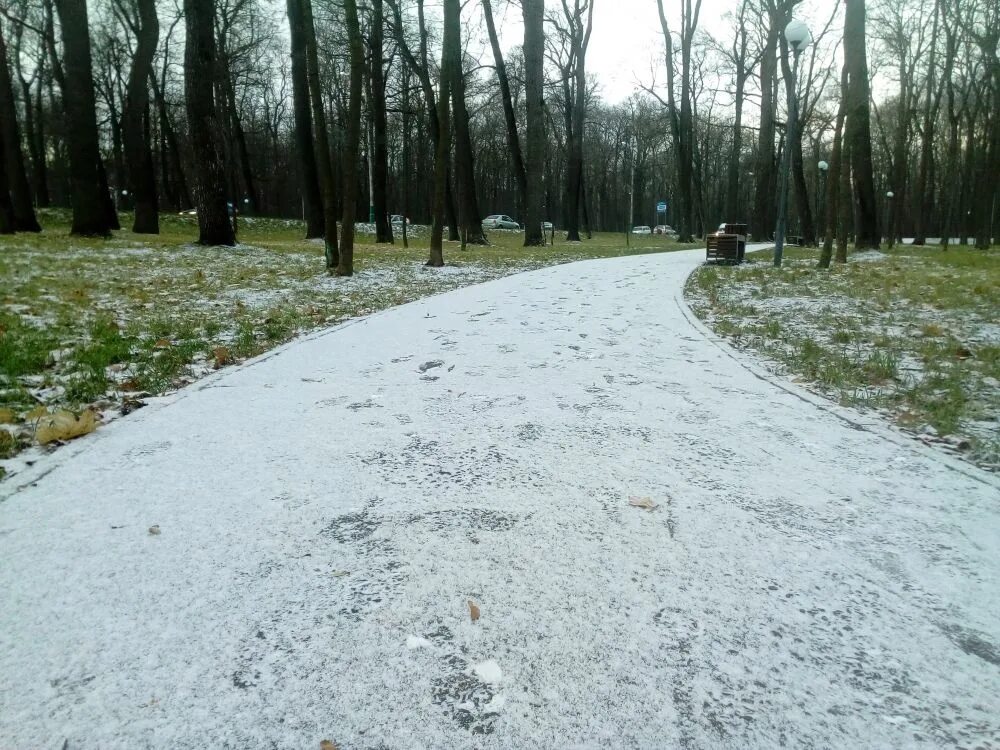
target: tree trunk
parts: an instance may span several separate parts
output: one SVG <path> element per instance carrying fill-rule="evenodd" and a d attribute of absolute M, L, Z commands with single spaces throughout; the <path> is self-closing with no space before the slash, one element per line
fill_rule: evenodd
<path fill-rule="evenodd" d="M 159 234 L 158 200 L 151 147 L 148 137 L 149 93 L 148 81 L 152 71 L 152 63 L 159 40 L 159 29 L 155 0 L 138 0 L 139 23 L 137 30 L 136 48 L 129 76 L 122 120 L 125 151 L 128 165 L 129 183 L 135 206 L 133 232 L 144 234 Z"/>
<path fill-rule="evenodd" d="M 741 63 L 737 62 L 734 105 L 735 110 L 733 128 L 732 145 L 728 167 L 726 208 L 728 220 L 738 221 L 742 214 L 739 198 L 739 187 L 741 170 L 742 140 L 742 119 L 745 94 L 746 76 Z"/>
<path fill-rule="evenodd" d="M 543 176 L 545 152 L 544 91 L 543 69 L 544 63 L 544 0 L 522 0 L 522 12 L 524 24 L 525 107 L 526 113 L 525 141 L 527 162 L 522 165 L 525 177 L 524 203 L 525 215 L 525 246 L 542 246 L 546 244 L 542 223 L 547 217 L 543 216 Z M 511 129 L 508 125 L 508 138 Z"/>
<path fill-rule="evenodd" d="M 373 128 L 372 201 L 375 213 L 376 243 L 393 243 L 392 227 L 389 219 L 387 190 L 388 186 L 388 156 L 387 133 L 386 94 L 383 35 L 384 21 L 383 0 L 373 0 L 372 9 L 372 22 L 370 35 L 371 67 L 371 78 Z"/>
<path fill-rule="evenodd" d="M 935 85 L 936 75 L 936 63 L 941 6 L 936 1 L 933 21 L 925 96 L 921 144 L 921 153 L 915 189 L 915 210 L 914 245 L 924 245 L 926 241 L 926 228 L 927 218 L 932 209 L 931 192 L 928 188 L 928 180 L 930 167 L 933 156 L 933 144 L 936 121 L 943 89 L 939 91 Z"/>
<path fill-rule="evenodd" d="M 223 156 L 222 134 L 215 103 L 215 83 L 218 72 L 216 55 L 215 12 L 215 0 L 184 0 L 186 31 L 185 56 L 185 98 L 192 150 L 196 171 L 195 202 L 198 214 L 199 232 L 199 245 L 235 245 L 235 235 L 227 204 L 226 189 L 226 172 Z"/>
<path fill-rule="evenodd" d="M 9 190 L 6 160 L 0 157 L 0 235 L 7 234 L 13 234 L 15 230 L 14 212 Z M 4 142 L 4 133 L 0 129 L 0 156 L 3 152 Z"/>
<path fill-rule="evenodd" d="M 192 207 L 193 203 L 181 161 L 180 151 L 175 130 L 170 121 L 166 102 L 162 90 L 154 76 L 150 78 L 157 107 L 161 137 L 165 142 L 166 148 L 162 149 L 161 158 L 161 168 L 165 185 L 165 191 L 171 198 L 173 207 L 180 209 Z M 169 174 L 175 175 L 174 186 L 170 187 Z"/>
<path fill-rule="evenodd" d="M 350 80 L 343 176 L 344 175 L 342 230 L 338 264 L 336 272 L 338 276 L 353 276 L 353 262 L 356 208 L 358 197 L 358 165 L 360 160 L 362 79 L 364 70 L 364 53 L 356 0 L 344 0 L 345 21 L 349 44 L 350 58 Z"/>
<path fill-rule="evenodd" d="M 300 3 L 306 48 L 307 72 L 312 110 L 319 176 L 322 193 L 324 220 L 324 241 L 326 270 L 334 272 L 339 262 L 339 253 L 337 237 L 337 197 L 325 111 L 323 103 L 318 58 L 318 52 L 312 6 L 312 0 L 289 0 L 290 5 Z"/>
<path fill-rule="evenodd" d="M 849 64 L 848 115 L 845 138 L 848 143 L 851 157 L 851 168 L 855 189 L 855 200 L 858 222 L 855 246 L 876 249 L 880 248 L 880 238 L 874 182 L 870 126 L 870 101 L 869 78 L 866 53 L 865 18 L 865 0 L 846 0 L 844 35 L 844 55 Z"/>
<path fill-rule="evenodd" d="M 32 197 L 20 144 L 21 140 L 17 119 L 12 80 L 7 62 L 8 56 L 1 26 L 0 28 L 0 141 L 2 145 L 0 156 L 5 162 L 6 179 L 10 202 L 12 206 L 14 227 L 18 231 L 38 232 L 41 228 L 36 218 L 32 202 Z M 29 97 L 25 103 L 26 110 L 30 110 L 31 102 Z"/>
<path fill-rule="evenodd" d="M 494 58 L 506 126 L 506 138 L 512 167 L 522 206 L 527 212 L 527 175 L 518 134 L 508 75 L 495 26 L 490 0 L 483 0 L 483 11 Z M 527 0 L 521 4 L 525 27 L 525 78 L 526 87 L 532 83 L 531 77 L 541 79 L 542 73 L 544 36 L 537 39 L 539 49 L 531 51 L 532 59 L 528 60 L 528 45 L 537 42 L 531 36 L 534 32 L 528 30 L 528 24 L 536 21 L 535 14 L 544 13 L 544 0 Z M 540 218 L 535 222 L 529 222 L 526 214 L 525 223 L 526 229 L 525 246 L 542 243 L 538 241 L 529 241 L 527 229 L 533 223 L 540 223 Z"/>
<path fill-rule="evenodd" d="M 94 95 L 94 86 L 86 0 L 56 0 L 56 7 L 60 20 L 63 48 L 63 73 L 66 84 L 62 91 L 66 119 L 72 189 L 73 218 L 71 234 L 83 236 L 109 236 L 111 226 L 106 209 L 107 191 L 100 178 L 101 161 Z"/>
<path fill-rule="evenodd" d="M 842 69 L 840 93 L 840 101 L 837 114 L 829 173 L 827 177 L 829 188 L 822 228 L 824 241 L 818 265 L 821 268 L 828 268 L 833 254 L 834 235 L 839 222 L 841 200 L 845 197 L 842 194 L 842 174 L 847 168 L 844 162 L 842 145 L 844 124 L 846 116 L 846 93 L 848 78 L 848 72 L 846 62 Z"/>
<path fill-rule="evenodd" d="M 771 23 L 760 63 L 761 97 L 761 113 L 755 174 L 756 178 L 756 190 L 754 200 L 754 222 L 751 227 L 752 236 L 758 241 L 765 241 L 770 237 L 776 224 L 775 202 L 774 198 L 777 192 L 777 179 L 775 149 L 775 89 L 777 74 L 777 50 L 779 29 Z"/>
<path fill-rule="evenodd" d="M 453 57 L 449 65 L 453 77 L 451 89 L 453 119 L 455 134 L 455 168 L 459 192 L 460 219 L 459 221 L 462 238 L 465 244 L 484 245 L 488 244 L 482 229 L 482 218 L 480 214 L 476 192 L 474 159 L 469 124 L 469 116 L 465 102 L 465 80 L 461 56 L 462 52 L 460 39 L 453 47 Z"/>
<path fill-rule="evenodd" d="M 800 107 L 795 105 L 796 121 L 793 128 L 788 128 L 786 132 L 794 133 L 794 138 L 785 142 L 791 157 L 791 169 L 796 207 L 800 224 L 799 233 L 802 237 L 803 244 L 812 246 L 816 245 L 816 235 L 804 172 L 804 165 L 802 145 L 803 117 Z M 780 45 L 781 53 L 781 64 L 787 98 L 790 104 L 794 100 L 798 103 L 797 77 L 788 63 L 787 52 L 787 44 L 782 37 Z"/>
<path fill-rule="evenodd" d="M 323 236 L 324 228 L 323 204 L 321 198 L 312 131 L 311 107 L 307 72 L 306 49 L 301 8 L 296 0 L 287 0 L 291 53 L 291 71 L 293 96 L 294 136 L 299 163 L 303 210 L 306 223 L 306 238 L 317 238 Z"/>
<path fill-rule="evenodd" d="M 435 154 L 432 227 L 428 260 L 426 265 L 433 267 L 440 267 L 444 265 L 443 252 L 443 226 L 447 188 L 448 158 L 450 139 L 450 121 L 449 104 L 451 97 L 450 86 L 455 77 L 449 69 L 450 61 L 454 59 L 453 48 L 460 49 L 458 38 L 460 31 L 460 9 L 459 0 L 444 0 L 444 25 L 442 47 L 441 78 L 437 112 L 438 132 Z"/>

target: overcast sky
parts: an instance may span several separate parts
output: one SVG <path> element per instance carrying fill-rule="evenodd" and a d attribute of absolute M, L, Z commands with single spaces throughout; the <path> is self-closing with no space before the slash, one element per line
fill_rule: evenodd
<path fill-rule="evenodd" d="M 655 73 L 657 82 L 662 83 L 665 77 L 665 69 L 663 64 L 664 44 L 655 0 L 595 0 L 593 31 L 587 58 L 587 67 L 602 83 L 604 100 L 613 103 L 626 99 L 637 87 L 639 82 L 650 84 Z M 724 14 L 735 13 L 741 0 L 703 0 L 698 27 L 718 37 L 724 35 L 730 27 Z M 497 3 L 494 8 L 505 47 L 520 44 L 523 38 L 520 5 Z M 807 0 L 798 15 L 815 33 L 827 21 L 830 11 L 829 0 Z M 680 1 L 664 0 L 665 10 L 672 29 L 676 32 L 680 26 Z M 547 0 L 547 9 L 554 7 L 555 0 Z"/>

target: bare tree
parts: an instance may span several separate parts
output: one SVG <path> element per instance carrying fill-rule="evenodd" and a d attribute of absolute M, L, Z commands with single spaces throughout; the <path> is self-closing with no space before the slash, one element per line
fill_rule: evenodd
<path fill-rule="evenodd" d="M 543 67 L 544 63 L 544 0 L 522 0 L 522 12 L 524 24 L 525 92 L 526 125 L 525 132 L 527 163 L 521 167 L 524 174 L 525 246 L 546 245 L 542 225 L 542 184 L 545 154 L 544 89 Z M 517 132 L 511 132 L 511 123 L 508 121 L 508 140 L 512 137 L 517 141 Z"/>
<path fill-rule="evenodd" d="M 234 226 L 230 220 L 226 194 L 226 178 L 221 129 L 217 114 L 215 96 L 217 68 L 214 0 L 184 0 L 186 28 L 185 61 L 185 97 L 191 143 L 195 161 L 196 181 L 195 199 L 199 226 L 199 245 L 235 245 Z"/>
<path fill-rule="evenodd" d="M 866 24 L 865 0 L 846 0 L 844 35 L 844 55 L 848 64 L 848 109 L 845 136 L 849 148 L 854 186 L 854 197 L 857 219 L 855 247 L 877 248 L 880 244 L 873 170 L 870 125 L 870 84 L 867 60 L 865 28 Z"/>
<path fill-rule="evenodd" d="M 129 74 L 122 120 L 122 132 L 130 186 L 135 203 L 133 232 L 158 235 L 159 231 L 158 199 L 151 146 L 149 140 L 149 78 L 152 73 L 152 64 L 159 39 L 159 27 L 155 0 L 136 0 L 134 10 L 126 0 L 115 0 L 119 16 L 136 38 L 136 45 Z"/>
<path fill-rule="evenodd" d="M 86 0 L 56 0 L 56 8 L 59 15 L 63 45 L 63 66 L 65 84 L 62 89 L 66 117 L 72 187 L 73 217 L 71 234 L 87 236 L 110 236 L 111 224 L 107 210 L 108 191 L 101 161 L 94 95 L 91 49 Z"/>
<path fill-rule="evenodd" d="M 349 97 L 343 176 L 344 181 L 343 196 L 342 233 L 336 275 L 341 276 L 352 276 L 353 272 L 355 221 L 358 196 L 358 168 L 361 138 L 361 103 L 364 67 L 364 53 L 356 0 L 344 0 L 345 20 L 350 56 L 350 72 Z"/>

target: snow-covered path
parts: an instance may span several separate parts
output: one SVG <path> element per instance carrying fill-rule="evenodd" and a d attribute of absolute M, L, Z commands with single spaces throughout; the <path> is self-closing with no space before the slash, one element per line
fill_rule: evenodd
<path fill-rule="evenodd" d="M 451 292 L 325 332 L 190 387 L 171 405 L 150 407 L 59 452 L 49 474 L 0 503 L 0 748 L 317 748 L 324 738 L 343 748 L 999 747 L 1000 738 L 1000 486 L 996 478 L 930 453 L 869 420 L 821 402 L 752 368 L 693 322 L 680 297 L 684 278 L 702 257 L 694 252 L 568 264 Z M 652 497 L 656 510 L 629 507 L 629 496 Z M 468 599 L 482 608 L 479 622 L 470 621 Z"/>

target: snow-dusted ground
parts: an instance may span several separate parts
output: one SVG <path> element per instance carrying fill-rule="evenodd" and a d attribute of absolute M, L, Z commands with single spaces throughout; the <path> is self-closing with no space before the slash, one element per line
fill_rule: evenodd
<path fill-rule="evenodd" d="M 310 748 L 329 738 L 341 748 L 716 747 L 997 747 L 1000 743 L 1000 482 L 764 373 L 705 331 L 682 302 L 682 281 L 703 255 L 697 251 L 563 265 L 455 291 L 349 323 L 209 378 L 67 447 L 4 485 L 0 514 L 0 748 Z M 629 496 L 652 498 L 654 510 L 629 505 Z M 472 623 L 469 599 L 482 611 Z"/>

